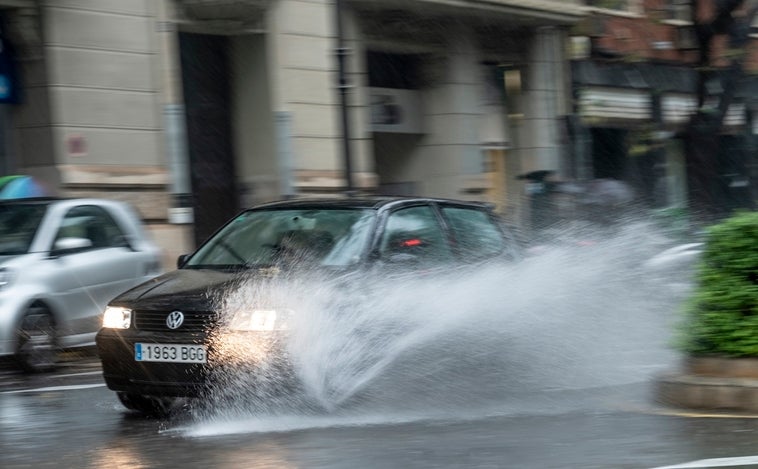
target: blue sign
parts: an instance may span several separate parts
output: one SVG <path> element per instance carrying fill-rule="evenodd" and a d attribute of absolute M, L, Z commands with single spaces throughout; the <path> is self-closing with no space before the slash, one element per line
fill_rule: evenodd
<path fill-rule="evenodd" d="M 19 103 L 20 101 L 18 82 L 17 69 L 13 45 L 4 37 L 0 36 L 0 103 Z"/>

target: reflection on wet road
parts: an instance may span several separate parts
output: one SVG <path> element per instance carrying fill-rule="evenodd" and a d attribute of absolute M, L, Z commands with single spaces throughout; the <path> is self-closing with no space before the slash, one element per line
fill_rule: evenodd
<path fill-rule="evenodd" d="M 389 467 L 546 468 L 651 468 L 717 457 L 748 457 L 754 454 L 754 435 L 758 427 L 758 419 L 690 418 L 655 413 L 660 410 L 649 399 L 649 384 L 643 383 L 568 392 L 546 392 L 508 396 L 508 405 L 457 415 L 440 410 L 437 415 L 407 413 L 372 415 L 358 411 L 336 415 L 261 415 L 200 421 L 187 414 L 172 421 L 149 420 L 124 411 L 113 394 L 101 385 L 93 364 L 80 363 L 74 372 L 59 372 L 52 378 L 35 377 L 27 382 L 20 376 L 15 385 L 3 379 L 0 394 L 0 449 L 3 468 L 119 468 L 204 467 L 227 468 L 379 468 Z"/>

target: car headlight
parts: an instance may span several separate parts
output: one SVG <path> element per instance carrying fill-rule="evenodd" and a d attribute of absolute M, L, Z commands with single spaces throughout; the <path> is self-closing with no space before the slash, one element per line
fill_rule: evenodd
<path fill-rule="evenodd" d="M 287 323 L 287 316 L 286 312 L 273 310 L 251 310 L 249 311 L 240 311 L 236 313 L 230 322 L 230 329 L 238 331 L 266 331 L 283 330 L 288 328 Z"/>
<path fill-rule="evenodd" d="M 102 325 L 104 328 L 123 329 L 127 329 L 130 327 L 131 321 L 132 310 L 130 309 L 119 307 L 115 307 L 107 306 L 104 313 Z"/>

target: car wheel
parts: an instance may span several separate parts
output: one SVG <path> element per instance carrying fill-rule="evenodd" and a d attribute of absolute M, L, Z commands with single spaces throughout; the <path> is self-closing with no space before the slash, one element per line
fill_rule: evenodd
<path fill-rule="evenodd" d="M 175 410 L 178 399 L 172 398 L 161 398 L 133 393 L 121 392 L 117 392 L 118 399 L 127 409 L 138 412 L 150 417 L 161 418 L 168 417 Z"/>
<path fill-rule="evenodd" d="M 16 355 L 20 366 L 25 372 L 35 373 L 49 371 L 55 367 L 57 359 L 57 354 L 55 324 L 52 314 L 45 306 L 33 305 L 28 309 L 21 322 L 17 335 L 18 339 L 17 353 Z"/>

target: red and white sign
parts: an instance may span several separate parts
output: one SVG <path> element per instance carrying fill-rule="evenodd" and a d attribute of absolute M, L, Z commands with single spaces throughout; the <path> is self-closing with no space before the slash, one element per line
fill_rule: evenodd
<path fill-rule="evenodd" d="M 69 156 L 74 157 L 81 157 L 87 155 L 87 144 L 86 139 L 83 135 L 79 134 L 71 134 L 66 137 L 65 143 L 67 152 Z"/>

